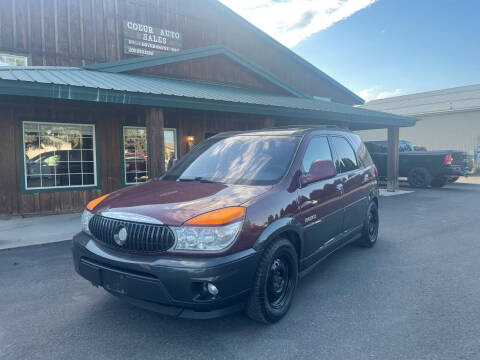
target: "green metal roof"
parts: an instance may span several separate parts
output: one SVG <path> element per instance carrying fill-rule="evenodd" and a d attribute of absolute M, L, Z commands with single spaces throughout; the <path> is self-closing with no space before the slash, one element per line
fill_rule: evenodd
<path fill-rule="evenodd" d="M 0 94 L 9 95 L 41 97 L 68 100 L 77 100 L 106 103 L 128 104 L 232 112 L 302 119 L 320 123 L 348 123 L 352 129 L 381 128 L 389 126 L 413 126 L 418 119 L 348 106 L 322 100 L 284 96 L 248 89 L 208 83 L 165 78 L 164 77 L 104 72 L 70 67 L 0 67 Z"/>

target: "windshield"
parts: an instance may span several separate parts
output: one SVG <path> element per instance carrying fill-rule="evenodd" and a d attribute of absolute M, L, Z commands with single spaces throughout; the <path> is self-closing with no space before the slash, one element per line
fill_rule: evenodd
<path fill-rule="evenodd" d="M 211 138 L 194 147 L 187 155 L 165 174 L 164 180 L 217 182 L 231 184 L 266 185 L 277 183 L 284 175 L 289 167 L 299 142 L 299 138 L 287 136 L 255 136 L 242 135 L 225 138 Z"/>

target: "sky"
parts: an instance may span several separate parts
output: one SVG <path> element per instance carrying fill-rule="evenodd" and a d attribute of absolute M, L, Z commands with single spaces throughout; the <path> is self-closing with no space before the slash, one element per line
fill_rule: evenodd
<path fill-rule="evenodd" d="M 375 99 L 480 83 L 480 0 L 219 0 L 271 36 L 313 64 L 367 101 Z"/>

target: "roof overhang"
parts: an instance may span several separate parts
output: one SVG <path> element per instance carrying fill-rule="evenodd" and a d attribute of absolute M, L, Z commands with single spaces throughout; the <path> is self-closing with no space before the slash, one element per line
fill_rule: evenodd
<path fill-rule="evenodd" d="M 0 94 L 16 96 L 25 96 L 74 101 L 84 101 L 107 104 L 128 104 L 159 107 L 216 111 L 271 116 L 281 119 L 284 123 L 297 124 L 301 123 L 308 124 L 334 124 L 347 125 L 353 130 L 383 128 L 394 126 L 402 127 L 415 125 L 417 119 L 409 117 L 391 114 L 319 100 L 280 96 L 273 94 L 230 87 L 226 86 L 124 74 L 109 74 L 75 68 L 43 68 L 0 68 Z"/>

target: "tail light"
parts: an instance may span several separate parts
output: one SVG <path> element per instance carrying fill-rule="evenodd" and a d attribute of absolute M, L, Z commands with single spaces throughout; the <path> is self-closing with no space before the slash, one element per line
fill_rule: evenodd
<path fill-rule="evenodd" d="M 443 163 L 445 164 L 443 165 L 449 165 L 451 164 L 453 160 L 452 155 L 448 154 L 449 155 L 445 155 Z"/>
<path fill-rule="evenodd" d="M 378 178 L 378 170 L 376 166 L 377 165 L 373 165 L 373 168 L 375 173 L 375 177 Z"/>

